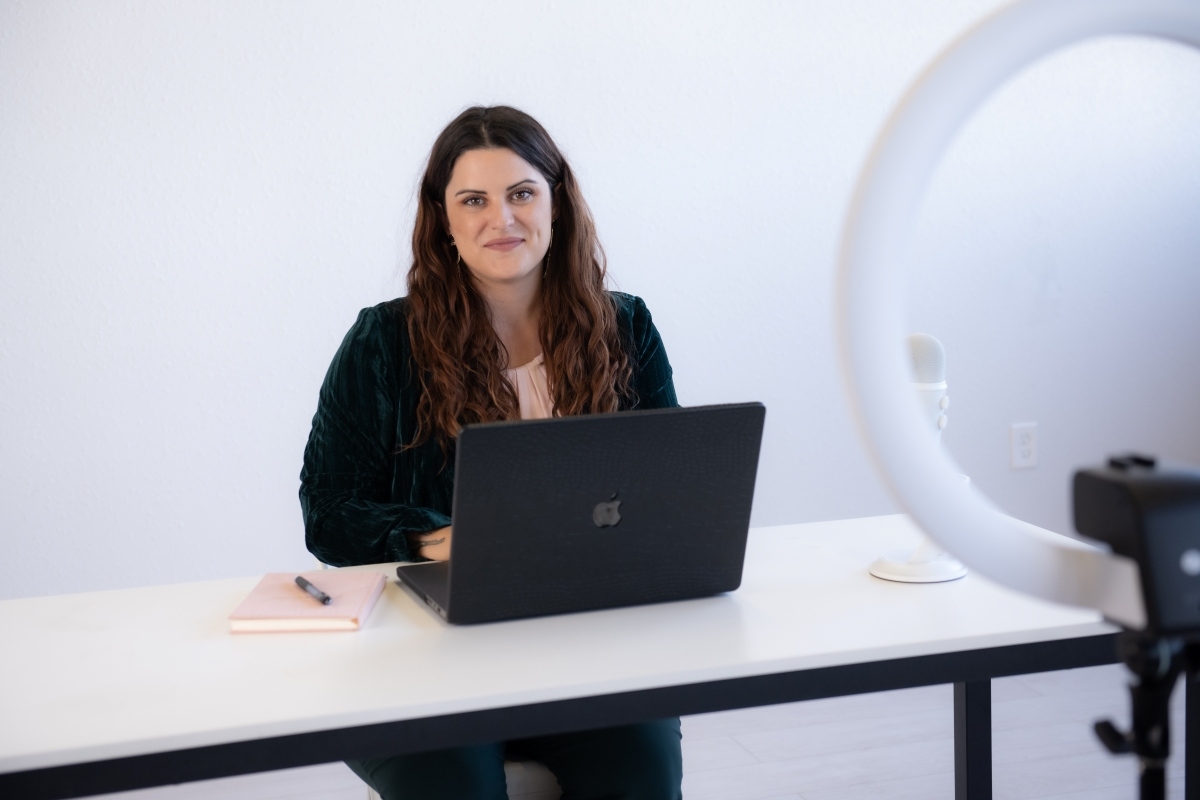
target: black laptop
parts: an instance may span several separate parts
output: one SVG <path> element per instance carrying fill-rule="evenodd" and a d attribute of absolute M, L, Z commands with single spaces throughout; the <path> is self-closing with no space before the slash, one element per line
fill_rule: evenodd
<path fill-rule="evenodd" d="M 765 412 L 762 403 L 688 407 L 467 426 L 459 434 L 456 453 L 451 561 L 400 566 L 398 577 L 448 622 L 466 624 L 699 597 L 735 590 L 740 584 Z"/>

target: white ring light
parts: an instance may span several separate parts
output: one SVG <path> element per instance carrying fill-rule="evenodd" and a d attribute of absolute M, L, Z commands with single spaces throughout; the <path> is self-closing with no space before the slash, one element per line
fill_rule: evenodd
<path fill-rule="evenodd" d="M 1092 37 L 1128 34 L 1160 37 L 1200 48 L 1200 3 L 1195 0 L 1027 0 L 1004 8 L 953 43 L 911 87 L 880 133 L 860 177 L 843 232 L 837 289 L 838 321 L 842 366 L 859 427 L 887 484 L 907 512 L 935 541 L 977 572 L 1010 587 L 1048 600 L 1099 609 L 1109 618 L 1133 628 L 1144 628 L 1145 618 L 1137 567 L 1130 559 L 1110 555 L 1007 516 L 976 488 L 964 492 L 958 484 L 960 470 L 926 432 L 911 385 L 904 345 L 907 330 L 901 304 L 911 232 L 931 175 L 949 143 L 977 107 L 1000 85 L 1033 62 L 1061 48 Z"/>

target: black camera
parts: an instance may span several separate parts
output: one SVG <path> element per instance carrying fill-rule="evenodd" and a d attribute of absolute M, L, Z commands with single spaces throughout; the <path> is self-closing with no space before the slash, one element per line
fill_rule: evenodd
<path fill-rule="evenodd" d="M 1131 558 L 1138 564 L 1147 619 L 1146 632 L 1160 635 L 1200 633 L 1200 471 L 1159 467 L 1154 459 L 1138 454 L 1111 458 L 1107 468 L 1082 470 L 1075 474 L 1073 488 L 1074 522 L 1078 533 L 1110 545 L 1114 553 Z"/>
<path fill-rule="evenodd" d="M 1142 630 L 1124 630 L 1118 637 L 1118 655 L 1132 672 L 1133 728 L 1122 733 L 1109 720 L 1096 723 L 1095 730 L 1102 742 L 1114 753 L 1136 752 L 1141 762 L 1141 796 L 1146 800 L 1165 798 L 1165 762 L 1169 752 L 1169 698 L 1180 673 L 1194 675 L 1200 667 L 1200 470 L 1161 467 L 1153 457 L 1132 454 L 1111 458 L 1105 468 L 1077 471 L 1073 484 L 1074 525 L 1080 534 L 1109 545 L 1114 553 L 1136 561 L 1147 623 Z"/>

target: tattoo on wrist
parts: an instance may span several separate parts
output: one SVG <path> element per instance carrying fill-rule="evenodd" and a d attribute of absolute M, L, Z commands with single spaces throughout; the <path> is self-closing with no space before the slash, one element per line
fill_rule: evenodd
<path fill-rule="evenodd" d="M 445 536 L 441 538 L 426 540 L 418 540 L 416 543 L 418 549 L 429 546 L 437 545 L 446 542 Z"/>

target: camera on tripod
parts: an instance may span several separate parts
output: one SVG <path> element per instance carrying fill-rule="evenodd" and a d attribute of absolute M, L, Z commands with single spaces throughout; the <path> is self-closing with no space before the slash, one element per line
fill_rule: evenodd
<path fill-rule="evenodd" d="M 1165 797 L 1165 764 L 1169 751 L 1169 700 L 1180 673 L 1194 675 L 1200 667 L 1200 470 L 1161 467 L 1153 457 L 1132 454 L 1110 458 L 1107 467 L 1077 471 L 1073 484 L 1073 510 L 1076 530 L 1082 535 L 1108 544 L 1113 552 L 1137 563 L 1147 625 L 1141 630 L 1124 629 L 1118 636 L 1119 657 L 1131 671 L 1132 730 L 1121 732 L 1109 721 L 1096 722 L 1095 731 L 1111 753 L 1136 753 L 1141 763 L 1141 796 L 1146 799 Z"/>

